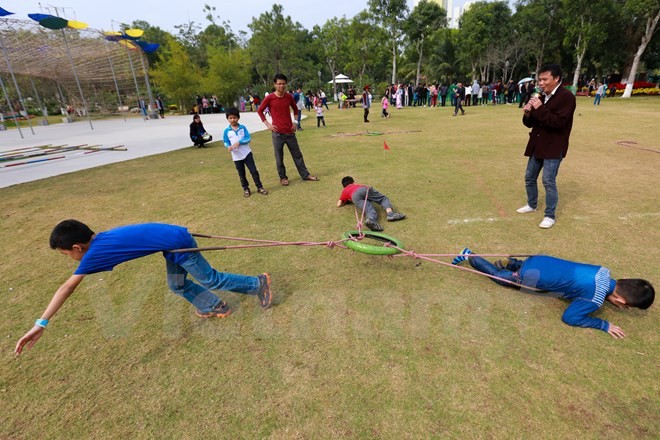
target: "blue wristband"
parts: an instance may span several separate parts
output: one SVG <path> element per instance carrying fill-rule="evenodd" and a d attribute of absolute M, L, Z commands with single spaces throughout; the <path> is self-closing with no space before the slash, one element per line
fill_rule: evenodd
<path fill-rule="evenodd" d="M 45 319 L 38 319 L 35 321 L 35 325 L 40 327 L 44 328 L 48 325 L 49 321 Z"/>

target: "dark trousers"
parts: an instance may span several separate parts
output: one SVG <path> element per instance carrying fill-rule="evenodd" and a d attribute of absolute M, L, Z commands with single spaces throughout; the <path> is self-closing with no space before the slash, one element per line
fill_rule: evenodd
<path fill-rule="evenodd" d="M 447 96 L 445 95 L 441 95 L 441 106 L 444 107 L 446 106 L 446 100 Z"/>
<path fill-rule="evenodd" d="M 376 211 L 371 202 L 381 205 L 384 210 L 393 209 L 389 198 L 372 187 L 361 187 L 352 194 L 352 201 L 358 210 L 361 212 L 364 207 L 365 213 L 365 218 L 369 220 L 376 221 L 378 216 Z M 365 199 L 367 200 L 365 204 Z"/>
<path fill-rule="evenodd" d="M 510 258 L 505 269 L 499 269 L 493 264 L 481 257 L 469 257 L 468 260 L 471 266 L 478 271 L 517 283 L 521 283 L 521 279 L 519 272 L 524 262 L 523 260 L 519 260 L 514 258 Z M 514 287 L 510 284 L 496 279 L 492 279 L 495 283 L 509 287 Z"/>
<path fill-rule="evenodd" d="M 285 145 L 287 146 L 292 157 L 295 165 L 299 174 L 303 180 L 310 176 L 310 172 L 307 170 L 301 150 L 297 141 L 296 135 L 292 133 L 287 134 L 272 132 L 272 141 L 274 149 L 277 171 L 280 179 L 288 179 L 284 163 L 283 150 Z"/>
<path fill-rule="evenodd" d="M 324 120 L 324 116 L 317 116 L 317 128 L 320 127 L 321 122 L 325 128 L 326 125 Z"/>
<path fill-rule="evenodd" d="M 235 166 L 238 172 L 241 184 L 244 190 L 249 188 L 249 184 L 246 177 L 246 173 L 245 168 L 249 170 L 254 182 L 258 189 L 263 187 L 254 159 L 252 151 L 246 157 L 246 158 L 238 161 L 234 161 Z"/>
<path fill-rule="evenodd" d="M 191 136 L 191 140 L 193 141 L 195 146 L 202 147 L 203 147 L 205 143 L 213 141 L 212 140 L 212 136 L 210 136 L 208 140 L 204 140 L 202 136 Z"/>
<path fill-rule="evenodd" d="M 364 122 L 369 122 L 368 119 L 369 112 L 369 108 L 364 108 Z"/>
<path fill-rule="evenodd" d="M 456 98 L 455 108 L 454 115 L 456 115 L 460 109 L 461 113 L 465 113 L 462 104 L 462 99 L 460 98 Z"/>

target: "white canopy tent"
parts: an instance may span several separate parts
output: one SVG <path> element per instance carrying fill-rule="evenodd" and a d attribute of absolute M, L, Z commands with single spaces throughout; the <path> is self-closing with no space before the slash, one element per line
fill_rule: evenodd
<path fill-rule="evenodd" d="M 334 79 L 329 81 L 328 84 L 334 84 L 332 83 L 339 84 L 351 83 L 355 82 L 345 75 L 341 74 L 339 74 L 334 77 Z"/>
<path fill-rule="evenodd" d="M 347 84 L 355 82 L 352 80 L 347 76 L 342 74 L 337 74 L 333 79 L 328 82 L 328 84 L 333 84 L 333 92 L 334 100 L 338 102 L 338 96 L 336 88 L 337 83 L 338 84 Z"/>

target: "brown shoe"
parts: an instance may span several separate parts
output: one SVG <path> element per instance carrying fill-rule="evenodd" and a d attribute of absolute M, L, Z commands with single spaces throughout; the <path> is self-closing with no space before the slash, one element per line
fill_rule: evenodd
<path fill-rule="evenodd" d="M 267 190 L 263 188 L 260 188 L 256 191 L 259 193 L 263 195 L 267 195 L 268 193 L 268 191 Z"/>
<path fill-rule="evenodd" d="M 289 183 L 288 179 L 284 178 L 283 178 L 279 180 L 281 181 L 280 182 L 282 186 L 288 186 L 289 184 Z"/>
<path fill-rule="evenodd" d="M 310 181 L 318 181 L 321 180 L 317 177 L 310 175 L 309 175 L 303 180 Z"/>
<path fill-rule="evenodd" d="M 222 300 L 214 309 L 209 312 L 204 313 L 197 310 L 195 312 L 196 315 L 201 318 L 209 318 L 214 317 L 223 318 L 231 314 L 231 310 L 227 304 Z"/>

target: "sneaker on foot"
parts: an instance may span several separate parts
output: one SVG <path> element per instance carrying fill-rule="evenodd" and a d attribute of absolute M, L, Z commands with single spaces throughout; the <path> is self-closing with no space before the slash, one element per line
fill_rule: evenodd
<path fill-rule="evenodd" d="M 468 256 L 469 255 L 473 253 L 470 249 L 466 247 L 461 251 L 460 255 L 458 255 L 452 260 L 452 264 L 454 265 L 458 265 L 458 264 L 467 260 Z"/>
<path fill-rule="evenodd" d="M 246 198 L 251 196 L 251 192 L 249 188 L 248 189 L 244 189 L 244 197 L 246 197 Z"/>
<path fill-rule="evenodd" d="M 268 193 L 268 191 L 264 188 L 260 188 L 256 191 L 259 193 L 263 195 L 267 195 Z"/>
<path fill-rule="evenodd" d="M 375 220 L 367 219 L 365 222 L 365 224 L 370 230 L 378 232 L 384 230 L 380 224 Z"/>
<path fill-rule="evenodd" d="M 217 304 L 214 309 L 209 312 L 201 312 L 198 310 L 194 311 L 196 315 L 201 318 L 209 318 L 214 317 L 223 318 L 231 314 L 231 310 L 227 304 L 223 301 Z"/>
<path fill-rule="evenodd" d="M 270 277 L 268 273 L 264 273 L 258 276 L 260 282 L 260 286 L 257 292 L 258 297 L 262 308 L 266 309 L 271 306 L 272 300 L 271 282 Z"/>
<path fill-rule="evenodd" d="M 556 222 L 556 220 L 552 218 L 546 217 L 545 216 L 543 220 L 539 225 L 539 227 L 544 229 L 548 229 L 552 227 Z"/>
<path fill-rule="evenodd" d="M 405 214 L 400 213 L 396 212 L 392 212 L 392 213 L 387 215 L 387 221 L 392 222 L 392 221 L 396 221 L 404 219 L 406 217 Z"/>
<path fill-rule="evenodd" d="M 527 204 L 522 207 L 516 210 L 519 213 L 529 213 L 534 212 L 538 209 L 537 208 L 533 208 Z"/>

